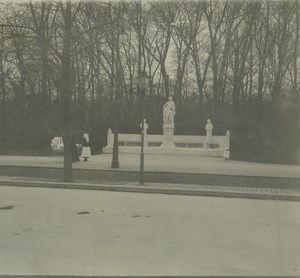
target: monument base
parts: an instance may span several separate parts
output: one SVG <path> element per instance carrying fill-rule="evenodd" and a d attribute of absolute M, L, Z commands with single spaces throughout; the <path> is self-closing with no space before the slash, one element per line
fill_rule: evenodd
<path fill-rule="evenodd" d="M 160 147 L 163 148 L 176 148 L 175 144 L 174 143 L 174 126 L 168 126 L 164 125 L 163 128 L 163 141 Z"/>
<path fill-rule="evenodd" d="M 176 148 L 175 144 L 173 143 L 175 142 L 162 142 L 162 143 L 159 148 L 168 148 L 168 149 L 172 148 Z"/>

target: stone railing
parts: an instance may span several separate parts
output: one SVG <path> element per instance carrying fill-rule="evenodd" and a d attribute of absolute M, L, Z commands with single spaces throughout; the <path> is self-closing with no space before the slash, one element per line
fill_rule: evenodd
<path fill-rule="evenodd" d="M 212 135 L 208 136 L 186 135 L 174 135 L 174 140 L 175 148 L 165 148 L 160 145 L 163 143 L 163 135 L 145 134 L 144 141 L 145 153 L 152 153 L 185 154 L 191 154 L 219 156 L 223 156 L 224 151 L 230 148 L 230 133 L 231 132 L 227 131 L 225 136 L 216 136 Z M 118 134 L 118 143 L 120 152 L 129 153 L 138 153 L 141 145 L 141 134 L 124 134 L 120 133 L 122 134 Z M 109 129 L 107 133 L 107 145 L 103 149 L 103 153 L 111 153 L 113 146 L 113 132 Z"/>

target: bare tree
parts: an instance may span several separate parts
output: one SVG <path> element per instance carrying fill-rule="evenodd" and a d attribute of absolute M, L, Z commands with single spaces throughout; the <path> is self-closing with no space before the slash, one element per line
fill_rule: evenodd
<path fill-rule="evenodd" d="M 272 36 L 270 25 L 272 21 L 271 3 L 268 2 L 262 3 L 256 3 L 257 7 L 256 16 L 257 14 L 257 20 L 255 26 L 255 34 L 254 38 L 258 59 L 257 58 L 258 68 L 258 77 L 257 100 L 257 113 L 258 117 L 262 117 L 263 107 L 263 103 L 265 76 L 267 61 L 267 59 L 275 45 L 275 36 Z"/>
<path fill-rule="evenodd" d="M 300 6 L 298 1 L 296 1 L 294 2 L 295 12 L 295 22 L 296 28 L 295 37 L 294 50 L 294 54 L 293 61 L 294 61 L 293 65 L 294 69 L 293 84 L 294 100 L 295 99 L 297 105 L 299 102 L 299 94 L 300 94 L 299 90 L 298 83 L 300 80 L 298 75 L 299 73 L 299 67 L 298 63 L 299 59 L 299 46 L 300 26 L 300 21 L 299 12 Z"/>
<path fill-rule="evenodd" d="M 169 81 L 169 76 L 167 72 L 166 62 L 169 51 L 173 25 L 176 17 L 178 3 L 166 2 L 162 2 L 158 3 L 151 3 L 150 15 L 151 15 L 150 21 L 152 21 L 154 26 L 150 29 L 146 38 L 147 42 L 145 43 L 145 47 L 151 56 L 158 62 L 160 66 L 160 70 L 164 83 L 164 89 L 166 98 L 168 98 L 170 94 Z"/>
<path fill-rule="evenodd" d="M 59 8 L 62 15 L 64 25 L 63 30 L 63 40 L 62 51 L 60 56 L 61 62 L 61 78 L 60 82 L 61 86 L 61 95 L 63 114 L 63 130 L 64 152 L 64 181 L 72 181 L 72 157 L 71 134 L 71 103 L 72 99 L 71 82 L 71 60 L 72 52 L 71 54 L 72 46 L 72 27 L 77 14 L 80 8 L 80 3 L 76 6 L 76 10 L 72 15 L 72 5 L 70 1 L 67 1 L 65 5 L 59 2 Z"/>
<path fill-rule="evenodd" d="M 270 54 L 268 60 L 268 85 L 270 92 L 272 102 L 277 109 L 282 95 L 282 89 L 288 70 L 292 63 L 294 56 L 293 49 L 294 51 L 294 45 L 292 42 L 295 38 L 292 37 L 296 30 L 296 26 L 292 21 L 294 10 L 294 4 L 287 2 L 279 2 L 273 4 L 274 16 L 274 23 L 272 27 L 268 30 L 274 39 L 274 46 L 273 50 Z"/>
<path fill-rule="evenodd" d="M 253 38 L 253 27 L 255 23 L 255 18 L 256 8 L 252 3 L 247 3 L 245 8 L 243 12 L 243 22 L 241 22 L 240 26 L 234 30 L 233 37 L 231 45 L 231 58 L 229 62 L 229 68 L 232 76 L 228 78 L 232 86 L 232 99 L 234 111 L 235 111 L 240 107 L 247 102 L 247 97 L 248 95 L 246 91 L 248 87 L 249 79 L 253 79 L 253 76 L 248 77 L 248 74 L 250 74 L 252 69 L 251 61 L 250 52 L 252 44 Z M 251 94 L 251 87 L 249 95 Z"/>
<path fill-rule="evenodd" d="M 213 92 L 213 103 L 214 103 L 213 107 L 216 107 L 218 105 L 220 98 L 220 92 L 222 85 L 220 81 L 221 75 L 219 76 L 220 73 L 223 73 L 218 68 L 218 46 L 224 34 L 221 29 L 226 13 L 229 8 L 229 2 L 218 2 L 214 3 L 211 1 L 209 2 L 205 2 L 204 12 L 206 17 L 208 29 L 210 36 L 210 48 L 212 59 L 211 58 L 213 77 L 213 84 L 212 88 Z M 226 57 L 228 49 L 224 49 L 223 53 L 224 53 Z M 223 67 L 225 64 L 223 62 Z"/>
<path fill-rule="evenodd" d="M 174 99 L 181 103 L 181 94 L 183 86 L 183 80 L 185 75 L 185 71 L 192 46 L 196 40 L 200 25 L 202 14 L 201 3 L 193 3 L 188 2 L 181 5 L 179 15 L 177 19 L 174 23 L 175 35 L 173 36 L 173 40 L 175 44 L 177 57 L 176 58 L 177 67 L 176 76 L 175 90 L 174 95 Z"/>

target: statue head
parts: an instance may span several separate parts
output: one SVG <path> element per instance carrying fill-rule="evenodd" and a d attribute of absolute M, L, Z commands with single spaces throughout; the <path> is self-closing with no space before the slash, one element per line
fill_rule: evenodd
<path fill-rule="evenodd" d="M 211 122 L 209 118 L 207 121 L 207 124 L 210 124 Z"/>
<path fill-rule="evenodd" d="M 169 101 L 173 101 L 172 97 L 170 95 L 168 99 Z"/>

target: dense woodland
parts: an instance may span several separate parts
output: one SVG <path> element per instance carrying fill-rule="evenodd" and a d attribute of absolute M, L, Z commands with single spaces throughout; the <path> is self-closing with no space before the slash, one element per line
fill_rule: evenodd
<path fill-rule="evenodd" d="M 231 155 L 233 159 L 279 163 L 300 163 L 299 52 L 300 5 L 298 1 L 189 1 L 119 2 L 115 1 L 91 2 L 13 2 L 0 3 L 0 108 L 1 118 L 0 153 L 21 154 L 50 154 L 50 140 L 64 131 L 75 133 L 79 142 L 82 132 L 89 132 L 92 142 L 92 153 L 99 153 L 106 140 L 107 128 L 117 129 L 123 133 L 138 133 L 141 120 L 142 92 L 137 83 L 137 76 L 145 70 L 150 77 L 150 84 L 145 93 L 145 117 L 149 125 L 148 133 L 162 134 L 162 106 L 171 95 L 176 103 L 175 134 L 205 134 L 205 121 L 211 118 L 215 135 L 225 135 L 227 129 L 231 131 Z"/>

